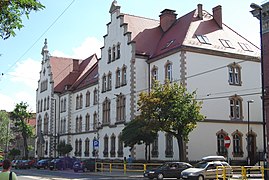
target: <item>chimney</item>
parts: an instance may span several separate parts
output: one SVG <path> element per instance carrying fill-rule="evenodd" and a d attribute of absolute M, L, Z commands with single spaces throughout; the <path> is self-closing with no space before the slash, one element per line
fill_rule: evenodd
<path fill-rule="evenodd" d="M 79 60 L 75 59 L 73 59 L 73 71 L 78 71 L 79 69 Z"/>
<path fill-rule="evenodd" d="M 160 17 L 159 15 L 160 19 L 160 25 L 163 31 L 166 32 L 172 25 L 176 20 L 176 17 L 177 15 L 174 10 L 166 9 L 162 11 Z"/>
<path fill-rule="evenodd" d="M 203 19 L 203 15 L 202 10 L 203 12 L 202 5 L 203 4 L 198 4 L 197 7 L 198 13 L 197 17 L 202 20 Z"/>
<path fill-rule="evenodd" d="M 213 8 L 213 19 L 216 21 L 220 28 L 222 28 L 222 8 L 220 5 Z"/>

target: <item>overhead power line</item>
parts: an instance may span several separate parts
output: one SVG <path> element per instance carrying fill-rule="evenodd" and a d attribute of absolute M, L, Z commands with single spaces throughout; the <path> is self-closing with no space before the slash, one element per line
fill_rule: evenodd
<path fill-rule="evenodd" d="M 73 0 L 64 10 L 52 23 L 37 39 L 22 55 L 5 71 L 7 72 L 2 73 L 2 77 L 4 74 L 8 74 L 7 73 L 11 68 L 15 66 L 17 62 L 18 62 L 33 48 L 36 44 L 50 29 L 62 16 L 70 7 L 75 1 L 76 0 Z"/>

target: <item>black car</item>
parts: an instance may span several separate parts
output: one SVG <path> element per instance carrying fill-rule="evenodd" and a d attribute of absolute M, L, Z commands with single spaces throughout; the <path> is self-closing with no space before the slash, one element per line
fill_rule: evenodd
<path fill-rule="evenodd" d="M 72 169 L 73 167 L 74 162 L 78 160 L 77 159 L 73 157 L 58 157 L 60 158 L 53 159 L 49 164 L 50 171 L 51 170 L 56 169 L 61 170 L 68 169 Z"/>
<path fill-rule="evenodd" d="M 66 168 L 65 164 L 63 160 L 58 158 L 59 159 L 53 159 L 49 164 L 49 169 L 51 170 L 55 169 L 62 170 L 66 169 Z"/>
<path fill-rule="evenodd" d="M 74 162 L 73 167 L 74 172 L 83 171 L 83 172 L 90 171 L 94 171 L 95 169 L 95 159 L 86 159 L 82 161 L 79 160 Z"/>
<path fill-rule="evenodd" d="M 49 162 L 50 164 L 51 159 L 41 159 L 43 160 L 39 160 L 36 164 L 36 168 L 38 169 L 42 168 L 47 169 L 49 166 Z"/>
<path fill-rule="evenodd" d="M 186 169 L 191 167 L 193 166 L 188 163 L 184 162 L 167 162 L 165 163 L 157 168 L 158 169 L 152 170 L 146 170 L 145 174 L 144 172 L 144 177 L 151 179 L 158 178 L 156 179 L 161 180 L 164 178 L 176 178 L 180 179 L 181 177 L 181 172 Z"/>

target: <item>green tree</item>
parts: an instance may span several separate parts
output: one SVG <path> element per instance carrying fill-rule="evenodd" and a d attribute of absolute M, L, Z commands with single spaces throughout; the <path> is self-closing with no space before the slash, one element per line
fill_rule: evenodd
<path fill-rule="evenodd" d="M 71 152 L 73 149 L 71 144 L 67 144 L 63 141 L 61 142 L 57 145 L 57 150 L 60 156 L 65 155 Z"/>
<path fill-rule="evenodd" d="M 6 149 L 6 146 L 10 145 L 9 144 L 9 142 L 12 136 L 11 137 L 11 133 L 9 129 L 9 125 L 10 119 L 8 113 L 5 111 L 0 111 L 0 139 L 1 149 Z"/>
<path fill-rule="evenodd" d="M 22 152 L 18 149 L 13 148 L 13 150 L 12 148 L 9 152 L 9 157 L 10 155 L 12 159 L 15 159 L 17 155 L 18 157 L 21 153 Z"/>
<path fill-rule="evenodd" d="M 134 119 L 127 124 L 122 131 L 121 139 L 124 143 L 125 147 L 129 146 L 131 149 L 133 148 L 135 144 L 140 144 L 144 143 L 146 145 L 145 148 L 145 159 L 148 160 L 146 159 L 150 160 L 150 154 L 147 159 L 148 152 L 147 151 L 147 150 L 150 144 L 153 143 L 157 136 L 157 132 L 149 126 L 148 121 L 146 121 L 142 115 L 138 115 L 140 116 L 136 116 L 135 119 Z"/>
<path fill-rule="evenodd" d="M 152 89 L 150 93 L 143 92 L 140 96 L 139 102 L 141 114 L 145 117 L 147 117 L 150 122 L 151 126 L 155 125 L 155 130 L 158 130 L 169 133 L 177 139 L 178 146 L 179 152 L 179 160 L 184 161 L 186 156 L 185 156 L 183 148 L 184 142 L 188 142 L 189 133 L 195 129 L 198 121 L 202 121 L 205 117 L 200 113 L 202 106 L 202 102 L 195 100 L 196 92 L 189 93 L 185 87 L 176 83 L 166 83 L 163 85 L 157 82 L 156 82 Z"/>
<path fill-rule="evenodd" d="M 21 133 L 23 139 L 24 145 L 24 156 L 27 160 L 29 151 L 28 148 L 28 144 L 27 139 L 31 137 L 33 137 L 33 129 L 26 121 L 32 117 L 32 115 L 27 109 L 29 104 L 22 102 L 18 104 L 16 104 L 15 108 L 11 113 L 11 117 L 12 119 L 15 123 L 15 129 L 14 127 L 15 132 L 20 133 Z"/>
<path fill-rule="evenodd" d="M 39 1 L 35 0 L 1 0 L 0 3 L 0 11 L 1 9 L 0 18 L 0 35 L 3 40 L 7 39 L 11 36 L 15 36 L 16 35 L 15 31 L 16 29 L 20 30 L 23 26 L 22 20 L 22 16 L 24 15 L 28 18 L 31 11 L 37 11 L 41 10 L 45 8 Z"/>

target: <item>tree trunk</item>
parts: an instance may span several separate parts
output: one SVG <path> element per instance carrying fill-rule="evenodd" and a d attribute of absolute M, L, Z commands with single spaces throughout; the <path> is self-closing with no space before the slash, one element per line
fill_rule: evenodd
<path fill-rule="evenodd" d="M 151 148 L 149 143 L 148 147 L 149 146 L 148 159 L 150 163 L 151 157 L 150 159 L 151 153 Z"/>
<path fill-rule="evenodd" d="M 27 158 L 28 160 L 28 149 L 27 136 L 23 131 L 22 133 L 24 144 L 24 148 L 25 156 L 24 154 L 26 160 Z"/>
<path fill-rule="evenodd" d="M 149 145 L 145 144 L 145 159 L 147 163 L 147 146 Z"/>
<path fill-rule="evenodd" d="M 183 140 L 181 136 L 179 135 L 180 136 L 176 136 L 177 141 L 178 145 L 179 155 L 179 161 L 186 161 L 186 159 L 183 147 Z"/>

